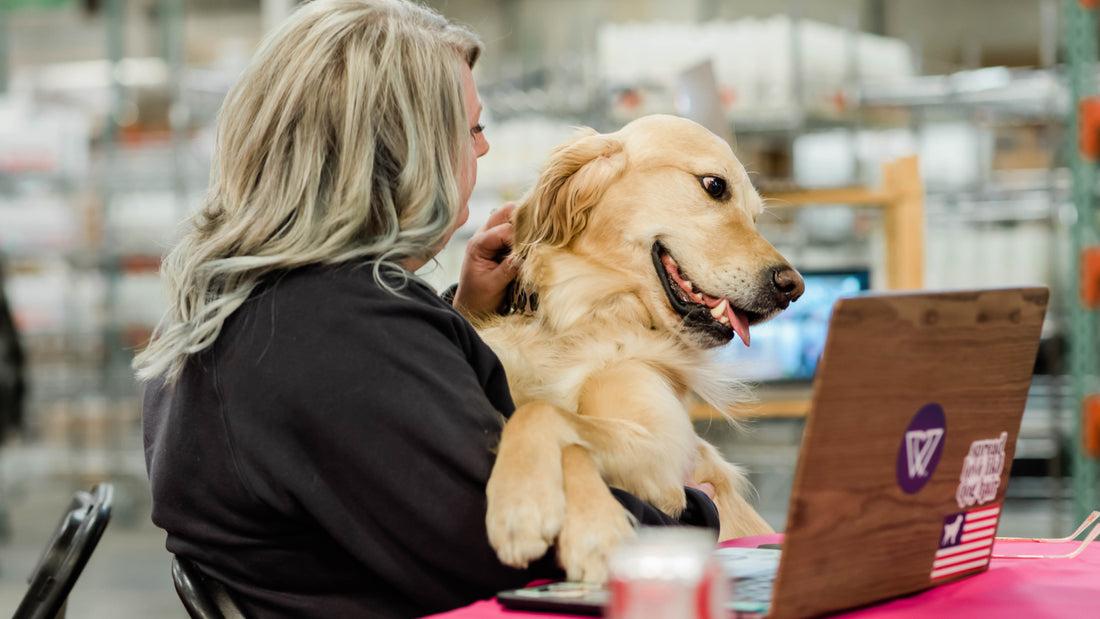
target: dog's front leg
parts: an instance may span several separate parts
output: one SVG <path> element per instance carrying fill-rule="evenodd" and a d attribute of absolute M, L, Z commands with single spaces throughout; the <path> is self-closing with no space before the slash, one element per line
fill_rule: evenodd
<path fill-rule="evenodd" d="M 624 539 L 633 535 L 633 529 L 625 511 L 611 493 L 590 453 L 581 445 L 570 445 L 563 449 L 562 462 L 566 500 L 565 520 L 558 543 L 558 562 L 566 571 L 568 580 L 603 584 L 607 577 L 607 563 L 610 552 Z"/>
<path fill-rule="evenodd" d="M 560 409 L 544 402 L 531 402 L 518 408 L 504 427 L 495 463 L 486 488 L 487 500 L 486 524 L 489 541 L 502 563 L 519 568 L 526 567 L 529 562 L 543 556 L 558 536 L 564 521 L 566 506 L 562 475 L 562 448 L 580 440 Z"/>
<path fill-rule="evenodd" d="M 699 458 L 693 476 L 697 483 L 709 482 L 713 485 L 715 492 L 715 503 L 719 512 L 720 527 L 719 541 L 741 537 L 771 533 L 775 532 L 746 500 L 743 495 L 748 489 L 748 483 L 742 471 L 725 460 L 714 446 L 700 439 L 698 448 Z"/>
<path fill-rule="evenodd" d="M 683 481 L 690 470 L 698 438 L 674 388 L 665 377 L 643 362 L 624 362 L 606 368 L 592 375 L 581 392 L 579 411 L 581 423 L 592 425 L 582 431 L 605 479 L 610 485 L 627 491 L 673 517 L 678 517 L 686 505 Z"/>

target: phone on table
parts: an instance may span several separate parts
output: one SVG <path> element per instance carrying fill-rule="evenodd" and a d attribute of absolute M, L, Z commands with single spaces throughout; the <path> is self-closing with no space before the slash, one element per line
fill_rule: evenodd
<path fill-rule="evenodd" d="M 602 586 L 573 582 L 556 582 L 519 589 L 508 590 L 498 593 L 497 598 L 503 606 L 509 609 L 593 616 L 600 616 L 609 599 L 608 589 Z"/>
<path fill-rule="evenodd" d="M 778 567 L 780 549 L 778 544 L 769 544 L 754 548 L 724 548 L 716 551 L 731 588 L 731 594 L 727 606 L 732 616 L 746 619 L 764 617 L 768 612 L 775 573 Z M 573 582 L 555 582 L 499 592 L 496 599 L 506 608 L 517 610 L 593 616 L 600 616 L 610 601 L 609 589 L 603 586 Z"/>

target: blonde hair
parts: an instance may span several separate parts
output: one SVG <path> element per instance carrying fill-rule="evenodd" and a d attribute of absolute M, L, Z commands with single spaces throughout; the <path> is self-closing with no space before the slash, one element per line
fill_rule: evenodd
<path fill-rule="evenodd" d="M 477 36 L 431 10 L 407 0 L 316 0 L 301 7 L 265 41 L 224 102 L 217 121 L 217 144 L 208 194 L 200 211 L 189 220 L 189 229 L 165 259 L 160 270 L 168 291 L 169 307 L 147 348 L 133 360 L 142 381 L 164 374 L 170 382 L 178 378 L 187 357 L 213 345 L 225 321 L 269 273 L 310 264 L 334 264 L 358 258 L 374 259 L 374 276 L 381 284 L 381 269 L 411 257 L 428 257 L 442 244 L 457 215 L 459 195 L 456 177 L 462 151 L 472 139 L 467 122 L 459 60 L 473 68 L 482 48 Z"/>

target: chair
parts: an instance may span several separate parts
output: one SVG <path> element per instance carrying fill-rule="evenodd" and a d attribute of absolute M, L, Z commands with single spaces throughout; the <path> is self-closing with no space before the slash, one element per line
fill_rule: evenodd
<path fill-rule="evenodd" d="M 192 561 L 184 557 L 175 555 L 172 564 L 172 575 L 176 590 L 191 619 L 243 619 L 244 615 L 235 604 L 228 592 L 221 584 L 210 578 L 206 577 Z"/>
<path fill-rule="evenodd" d="M 76 492 L 30 578 L 27 592 L 14 614 L 12 619 L 58 619 L 64 617 L 66 601 L 74 585 L 99 541 L 110 519 L 114 488 L 110 483 L 100 483 L 89 492 L 80 491 Z"/>

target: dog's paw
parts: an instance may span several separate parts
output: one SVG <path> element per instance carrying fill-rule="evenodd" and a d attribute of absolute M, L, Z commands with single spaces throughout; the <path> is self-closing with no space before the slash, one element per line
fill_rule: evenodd
<path fill-rule="evenodd" d="M 494 470 L 487 487 L 487 509 L 486 522 L 489 541 L 502 563 L 517 568 L 525 568 L 532 561 L 541 558 L 553 544 L 562 528 L 566 509 L 564 492 L 560 482 L 536 482 L 528 479 L 526 483 L 506 483 Z"/>
<path fill-rule="evenodd" d="M 608 559 L 615 548 L 625 540 L 634 536 L 634 530 L 626 512 L 611 495 L 599 499 L 586 501 L 587 505 L 579 506 L 570 505 L 567 510 L 566 519 L 559 538 L 557 551 L 559 565 L 566 571 L 568 581 L 602 584 L 606 582 L 608 575 Z"/>

